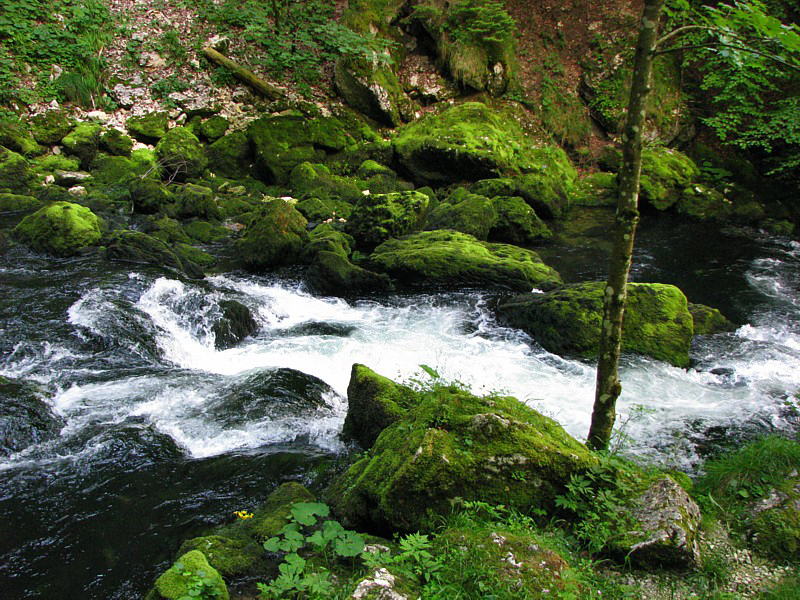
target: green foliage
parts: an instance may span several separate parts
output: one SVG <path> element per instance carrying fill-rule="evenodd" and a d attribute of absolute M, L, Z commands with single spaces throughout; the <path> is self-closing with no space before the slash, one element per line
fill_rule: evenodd
<path fill-rule="evenodd" d="M 463 43 L 481 45 L 486 45 L 497 50 L 510 41 L 512 36 L 516 29 L 516 23 L 505 9 L 502 3 L 494 0 L 461 0 L 453 5 L 448 12 L 445 26 L 456 40 Z M 502 56 L 494 56 L 495 61 Z"/>
<path fill-rule="evenodd" d="M 219 587 L 217 579 L 207 576 L 206 570 L 200 569 L 193 571 L 189 569 L 181 562 L 178 562 L 171 568 L 183 578 L 186 586 L 186 594 L 177 599 L 180 600 L 203 600 L 217 598 L 222 596 L 222 592 Z"/>

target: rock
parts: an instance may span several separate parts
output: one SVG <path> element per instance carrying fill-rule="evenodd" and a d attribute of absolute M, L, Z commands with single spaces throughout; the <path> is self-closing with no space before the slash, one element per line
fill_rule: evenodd
<path fill-rule="evenodd" d="M 737 327 L 730 321 L 717 309 L 705 305 L 699 304 L 689 303 L 688 308 L 693 320 L 693 325 L 694 335 L 708 335 L 735 331 Z"/>
<path fill-rule="evenodd" d="M 363 196 L 362 192 L 353 179 L 332 175 L 329 169 L 324 165 L 305 162 L 296 166 L 291 172 L 289 180 L 289 186 L 294 196 L 300 199 L 313 198 L 324 200 L 337 199 L 349 204 L 353 204 L 359 201 Z"/>
<path fill-rule="evenodd" d="M 59 201 L 40 209 L 34 213 L 25 217 L 14 230 L 15 237 L 37 251 L 63 257 L 77 254 L 86 247 L 96 244 L 102 237 L 101 229 L 102 221 L 89 208 L 68 202 Z"/>
<path fill-rule="evenodd" d="M 215 336 L 215 348 L 221 351 L 235 346 L 245 338 L 258 331 L 259 327 L 252 315 L 249 308 L 238 302 L 231 300 L 223 300 L 218 303 L 222 313 L 218 320 L 213 324 L 212 329 Z"/>
<path fill-rule="evenodd" d="M 50 110 L 35 116 L 30 119 L 31 128 L 33 136 L 38 143 L 50 146 L 60 143 L 63 138 L 74 128 L 74 121 L 64 112 L 60 110 Z"/>
<path fill-rule="evenodd" d="M 545 223 L 541 221 L 534 210 L 519 196 L 495 196 L 492 201 L 497 212 L 497 219 L 489 231 L 488 238 L 493 241 L 507 243 L 522 246 L 531 245 L 550 238 L 552 233 Z"/>
<path fill-rule="evenodd" d="M 335 252 L 325 251 L 319 251 L 314 258 L 305 276 L 306 287 L 313 293 L 321 295 L 352 296 L 350 295 L 392 291 L 394 288 L 389 277 L 384 274 L 374 272 L 352 264 L 347 257 Z"/>
<path fill-rule="evenodd" d="M 0 191 L 3 191 L 18 194 L 23 194 L 27 192 L 32 179 L 28 161 L 21 155 L 5 148 L 0 145 Z"/>
<path fill-rule="evenodd" d="M 117 83 L 113 88 L 110 94 L 121 108 L 128 110 L 132 109 L 148 95 L 148 90 L 140 85 L 126 85 L 122 83 Z"/>
<path fill-rule="evenodd" d="M 208 580 L 205 587 L 215 590 L 215 598 L 222 600 L 229 600 L 230 596 L 224 581 L 219 572 L 211 566 L 204 555 L 199 550 L 192 550 L 178 558 L 174 565 L 157 579 L 153 589 L 148 595 L 146 600 L 178 600 L 185 597 L 189 597 L 190 581 L 192 577 L 197 577 L 203 580 Z M 188 576 L 183 574 L 189 572 Z"/>
<path fill-rule="evenodd" d="M 253 163 L 254 159 L 246 133 L 240 132 L 235 132 L 224 136 L 212 143 L 208 149 L 209 169 L 218 176 L 234 179 L 242 179 L 254 173 Z"/>
<path fill-rule="evenodd" d="M 21 380 L 11 379 L 0 376 L 0 456 L 5 457 L 36 444 L 55 438 L 64 424 L 63 419 L 53 414 L 45 400 L 46 394 L 38 385 Z"/>
<path fill-rule="evenodd" d="M 192 262 L 183 260 L 162 241 L 141 232 L 133 231 L 118 231 L 113 234 L 109 243 L 106 248 L 106 258 L 112 261 L 139 264 L 152 265 L 158 267 L 172 269 L 185 273 L 188 277 L 201 280 L 204 276 L 201 268 Z"/>
<path fill-rule="evenodd" d="M 143 54 L 140 58 L 139 65 L 149 69 L 159 69 L 163 68 L 167 66 L 167 61 L 156 52 L 149 52 Z"/>
<path fill-rule="evenodd" d="M 347 391 L 348 407 L 342 433 L 344 437 L 357 440 L 364 450 L 371 448 L 382 431 L 390 425 L 398 421 L 412 408 L 420 402 L 420 394 L 408 387 L 394 382 L 376 373 L 364 365 L 353 364 Z"/>
<path fill-rule="evenodd" d="M 31 135 L 23 124 L 9 119 L 0 119 L 0 145 L 14 152 L 27 156 L 39 154 L 44 150 Z"/>
<path fill-rule="evenodd" d="M 177 220 L 167 217 L 163 217 L 152 223 L 156 230 L 151 235 L 169 245 L 177 242 L 184 243 L 189 243 L 191 240 L 181 225 Z"/>
<path fill-rule="evenodd" d="M 183 181 L 200 176 L 208 164 L 204 149 L 197 137 L 184 127 L 175 127 L 165 134 L 158 143 L 155 149 L 156 155 L 167 177 L 172 181 Z"/>
<path fill-rule="evenodd" d="M 133 180 L 138 179 L 148 170 L 147 165 L 143 165 L 131 159 L 121 156 L 115 156 L 99 155 L 94 161 L 92 165 L 92 173 L 97 182 L 102 185 L 111 185 L 118 184 L 128 186 Z"/>
<path fill-rule="evenodd" d="M 167 205 L 171 204 L 174 200 L 173 195 L 163 183 L 150 179 L 137 178 L 130 182 L 129 186 L 134 212 L 145 214 L 152 214 L 163 212 Z"/>
<path fill-rule="evenodd" d="M 84 197 L 88 195 L 87 189 L 83 186 L 78 185 L 71 187 L 67 190 L 71 197 L 77 198 Z"/>
<path fill-rule="evenodd" d="M 206 45 L 221 53 L 226 52 L 230 44 L 230 41 L 228 37 L 221 35 L 214 35 L 207 39 Z"/>
<path fill-rule="evenodd" d="M 430 230 L 441 229 L 450 229 L 471 235 L 480 240 L 486 240 L 490 231 L 497 221 L 498 215 L 496 208 L 489 198 L 477 194 L 473 194 L 462 188 L 457 188 L 441 203 L 433 209 L 428 217 L 426 229 Z"/>
<path fill-rule="evenodd" d="M 519 196 L 536 211 L 537 215 L 547 219 L 563 218 L 570 206 L 569 201 L 570 188 L 572 179 L 569 173 L 571 169 L 567 163 L 553 163 L 553 168 L 549 169 L 545 168 L 539 173 L 527 174 L 511 177 L 483 180 L 477 182 L 469 188 L 472 192 L 490 197 L 501 196 Z"/>
<path fill-rule="evenodd" d="M 214 219 L 220 219 L 222 215 L 221 211 L 216 202 L 214 192 L 209 188 L 204 186 L 192 184 L 185 184 L 177 187 L 174 194 L 176 202 L 176 207 L 177 215 L 182 218 L 188 218 L 197 217 L 205 220 Z"/>
<path fill-rule="evenodd" d="M 254 517 L 241 523 L 242 529 L 251 536 L 261 541 L 277 535 L 280 530 L 290 521 L 290 510 L 295 503 L 302 502 L 315 502 L 316 498 L 301 484 L 294 482 L 281 484 L 267 499 L 266 502 L 253 511 Z"/>
<path fill-rule="evenodd" d="M 67 152 L 77 157 L 80 162 L 81 168 L 88 169 L 98 152 L 100 140 L 103 129 L 100 125 L 96 125 L 87 123 L 81 123 L 62 139 L 62 143 Z"/>
<path fill-rule="evenodd" d="M 617 202 L 617 175 L 613 173 L 598 172 L 585 175 L 576 180 L 570 195 L 570 200 L 573 205 L 580 206 L 616 206 Z"/>
<path fill-rule="evenodd" d="M 194 240 L 201 243 L 207 244 L 220 241 L 230 236 L 232 231 L 222 226 L 212 224 L 205 221 L 197 220 L 186 225 L 185 230 L 188 235 Z"/>
<path fill-rule="evenodd" d="M 195 117 L 201 116 L 205 117 L 214 115 L 221 111 L 221 106 L 213 96 L 213 92 L 204 86 L 198 86 L 190 91 L 184 92 L 172 92 L 167 97 L 178 106 L 184 113 L 189 120 Z"/>
<path fill-rule="evenodd" d="M 422 395 L 421 400 L 400 419 L 382 431 L 368 454 L 335 480 L 326 494 L 334 511 L 348 525 L 375 531 L 431 531 L 437 524 L 437 515 L 448 513 L 453 499 L 475 500 L 523 509 L 552 509 L 557 494 L 562 492 L 571 475 L 580 473 L 597 462 L 585 446 L 572 438 L 555 422 L 510 397 L 479 398 L 455 386 L 441 385 Z"/>
<path fill-rule="evenodd" d="M 327 223 L 323 223 L 312 230 L 310 234 L 307 249 L 309 260 L 321 252 L 325 251 L 334 253 L 344 258 L 348 258 L 355 244 L 354 239 L 349 235 L 337 229 L 333 224 Z"/>
<path fill-rule="evenodd" d="M 398 175 L 391 169 L 371 159 L 367 159 L 357 168 L 356 175 L 362 179 L 367 179 L 379 175 L 394 178 Z"/>
<path fill-rule="evenodd" d="M 34 197 L 23 195 L 0 193 L 0 214 L 7 213 L 24 212 L 40 208 L 42 203 Z"/>
<path fill-rule="evenodd" d="M 466 286 L 499 287 L 522 291 L 533 288 L 550 289 L 560 284 L 560 278 L 557 272 L 543 263 L 536 252 L 509 245 L 481 242 L 472 236 L 457 232 L 440 230 L 415 234 L 399 239 L 392 239 L 378 246 L 370 257 L 370 264 L 375 270 L 386 273 L 405 284 L 426 286 L 435 285 L 462 287 Z"/>
<path fill-rule="evenodd" d="M 401 124 L 400 107 L 402 100 L 402 87 L 393 72 L 386 67 L 374 66 L 363 59 L 355 58 L 340 58 L 336 63 L 334 69 L 334 82 L 336 90 L 345 102 L 356 110 L 387 126 L 396 127 Z"/>
<path fill-rule="evenodd" d="M 229 121 L 223 117 L 219 116 L 213 116 L 201 123 L 200 128 L 200 132 L 205 138 L 211 142 L 213 142 L 224 136 L 230 125 Z"/>
<path fill-rule="evenodd" d="M 549 183 L 558 181 L 562 188 L 568 186 L 575 177 L 575 172 L 564 152 L 551 142 L 538 142 L 526 135 L 511 114 L 502 113 L 477 102 L 469 102 L 446 109 L 439 114 L 430 114 L 398 130 L 393 144 L 400 163 L 412 176 L 413 181 L 419 185 L 437 185 L 463 181 L 473 181 L 506 175 L 533 174 Z M 471 190 L 489 197 L 496 195 L 526 196 L 521 193 L 486 193 L 480 190 Z"/>
<path fill-rule="evenodd" d="M 355 206 L 347 222 L 346 231 L 355 238 L 362 250 L 369 250 L 391 238 L 405 235 L 420 229 L 424 221 L 430 201 L 428 195 L 415 191 L 364 195 Z"/>
<path fill-rule="evenodd" d="M 107 129 L 102 132 L 100 140 L 100 148 L 115 156 L 130 157 L 133 147 L 133 140 L 122 132 L 116 129 Z"/>
<path fill-rule="evenodd" d="M 220 535 L 209 535 L 190 539 L 184 542 L 179 549 L 179 555 L 183 555 L 194 550 L 202 553 L 206 558 L 209 564 L 225 578 L 261 574 L 266 567 L 263 547 L 251 540 L 236 539 Z"/>
<path fill-rule="evenodd" d="M 396 578 L 386 568 L 379 568 L 374 571 L 371 578 L 366 578 L 360 581 L 350 597 L 356 599 L 370 598 L 376 600 L 408 600 L 408 596 L 397 592 L 393 589 L 396 583 Z"/>
<path fill-rule="evenodd" d="M 765 498 L 754 504 L 749 517 L 749 532 L 754 546 L 760 553 L 779 561 L 797 561 L 800 556 L 800 480 L 795 469 L 794 476 L 789 477 L 779 488 L 770 490 Z"/>
<path fill-rule="evenodd" d="M 314 197 L 310 197 L 298 201 L 294 207 L 311 223 L 315 223 L 328 224 L 332 223 L 341 224 L 349 219 L 353 208 L 347 201 L 336 198 L 328 199 L 322 199 Z"/>
<path fill-rule="evenodd" d="M 699 560 L 698 538 L 701 515 L 699 507 L 675 481 L 666 475 L 658 478 L 648 486 L 646 490 L 628 503 L 632 523 L 629 530 L 622 535 L 613 537 L 611 552 L 642 567 L 649 568 L 655 565 L 677 567 L 685 569 L 696 568 Z"/>
<path fill-rule="evenodd" d="M 277 266 L 295 263 L 301 258 L 304 247 L 308 240 L 308 234 L 306 230 L 307 221 L 297 210 L 283 200 L 273 199 L 256 209 L 243 235 L 235 244 L 235 249 L 243 265 L 249 269 L 256 270 L 268 269 Z"/>
<path fill-rule="evenodd" d="M 59 170 L 64 171 L 80 171 L 80 165 L 78 161 L 61 155 L 52 154 L 36 158 L 31 164 L 31 171 L 38 175 L 52 174 Z M 53 182 L 56 180 L 53 177 Z"/>
<path fill-rule="evenodd" d="M 76 185 L 90 181 L 94 178 L 92 176 L 89 172 L 54 170 L 55 184 L 65 188 L 69 188 Z"/>
<path fill-rule="evenodd" d="M 126 126 L 130 134 L 136 139 L 145 143 L 156 143 L 166 135 L 169 127 L 169 115 L 165 112 L 153 112 L 138 116 L 132 116 L 127 119 Z"/>
<path fill-rule="evenodd" d="M 545 294 L 524 294 L 502 302 L 496 310 L 501 322 L 524 330 L 548 351 L 558 354 L 591 358 L 597 356 L 602 316 L 603 282 L 590 282 L 565 286 Z M 623 331 L 622 350 L 649 356 L 685 368 L 689 363 L 689 351 L 693 330 L 692 318 L 688 310 L 686 298 L 678 288 L 663 284 L 643 284 L 631 283 L 628 289 L 628 298 Z"/>

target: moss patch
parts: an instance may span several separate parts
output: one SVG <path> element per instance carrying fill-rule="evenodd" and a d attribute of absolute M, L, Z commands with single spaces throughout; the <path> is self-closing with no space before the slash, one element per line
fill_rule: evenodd
<path fill-rule="evenodd" d="M 496 224 L 498 216 L 494 203 L 487 197 L 469 192 L 463 188 L 458 188 L 444 201 L 432 210 L 427 220 L 427 229 L 450 229 L 469 234 L 480 240 L 486 240 L 490 231 Z"/>
<path fill-rule="evenodd" d="M 23 212 L 33 210 L 41 207 L 41 202 L 34 197 L 30 196 L 2 193 L 0 193 L 0 213 Z"/>
<path fill-rule="evenodd" d="M 430 200 L 427 195 L 414 191 L 385 194 L 379 194 L 363 196 L 353 209 L 347 223 L 346 231 L 357 240 L 361 249 L 371 249 L 390 238 L 404 235 L 420 229 L 422 225 Z"/>
<path fill-rule="evenodd" d="M 192 550 L 179 557 L 174 565 L 157 579 L 154 586 L 155 599 L 176 600 L 188 596 L 193 583 L 196 579 L 208 580 L 205 587 L 216 590 L 217 595 L 215 597 L 221 600 L 229 600 L 229 593 L 220 573 L 210 565 L 205 556 L 199 550 Z"/>
<path fill-rule="evenodd" d="M 57 202 L 28 216 L 15 228 L 14 232 L 18 239 L 35 250 L 59 256 L 70 256 L 78 253 L 85 247 L 96 244 L 102 238 L 101 221 L 89 208 L 67 202 Z"/>
<path fill-rule="evenodd" d="M 306 230 L 307 221 L 300 213 L 287 203 L 279 199 L 274 199 L 255 210 L 242 238 L 237 241 L 235 247 L 243 265 L 250 269 L 259 270 L 297 262 L 301 257 L 309 236 Z"/>
<path fill-rule="evenodd" d="M 164 171 L 169 177 L 179 181 L 185 181 L 186 179 L 199 177 L 208 164 L 204 149 L 197 137 L 184 127 L 176 127 L 169 131 L 158 143 L 155 150 L 156 156 L 161 164 Z"/>
<path fill-rule="evenodd" d="M 5 148 L 0 145 L 0 191 L 6 191 L 11 193 L 22 194 L 28 191 L 29 186 L 31 182 L 31 175 L 28 161 L 21 155 Z"/>

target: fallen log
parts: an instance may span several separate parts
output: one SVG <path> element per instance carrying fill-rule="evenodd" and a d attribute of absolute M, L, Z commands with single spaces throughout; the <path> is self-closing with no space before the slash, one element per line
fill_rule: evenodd
<path fill-rule="evenodd" d="M 269 99 L 277 99 L 283 95 L 280 89 L 267 82 L 259 77 L 251 71 L 241 66 L 210 47 L 205 47 L 202 52 L 209 60 L 231 71 L 235 77 Z"/>

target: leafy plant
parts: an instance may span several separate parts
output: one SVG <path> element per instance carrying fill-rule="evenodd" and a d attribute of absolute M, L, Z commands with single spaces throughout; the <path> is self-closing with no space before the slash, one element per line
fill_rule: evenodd
<path fill-rule="evenodd" d="M 183 563 L 178 562 L 173 566 L 173 570 L 180 574 L 184 578 L 187 588 L 187 593 L 176 600 L 204 600 L 211 599 L 222 596 L 222 592 L 218 584 L 217 580 L 211 577 L 202 569 L 198 569 L 194 571 L 189 570 Z"/>

